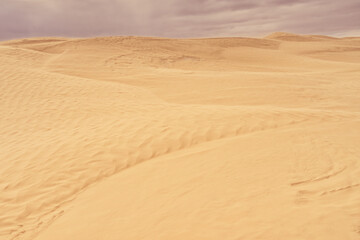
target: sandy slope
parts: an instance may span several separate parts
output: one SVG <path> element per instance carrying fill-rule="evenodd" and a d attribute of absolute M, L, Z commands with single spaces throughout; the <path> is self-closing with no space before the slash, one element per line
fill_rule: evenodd
<path fill-rule="evenodd" d="M 334 38 L 323 36 L 302 36 L 284 33 L 274 33 L 262 39 L 243 38 L 173 39 L 130 37 L 112 37 L 85 39 L 43 38 L 7 41 L 0 43 L 0 175 L 0 239 L 34 239 L 38 240 L 61 239 L 253 239 L 360 239 L 360 81 L 360 38 Z"/>

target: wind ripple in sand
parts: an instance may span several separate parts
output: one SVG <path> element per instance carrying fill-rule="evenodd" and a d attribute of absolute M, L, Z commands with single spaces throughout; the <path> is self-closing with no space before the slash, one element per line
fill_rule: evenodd
<path fill-rule="evenodd" d="M 198 144 L 231 137 L 247 136 L 263 132 L 283 131 L 301 128 L 305 130 L 320 124 L 340 124 L 359 120 L 360 114 L 355 111 L 348 111 L 341 109 L 312 109 L 305 107 L 291 108 L 275 106 L 246 106 L 239 104 L 233 106 L 168 103 L 153 93 L 154 86 L 138 87 L 114 81 L 101 81 L 78 76 L 84 75 L 84 61 L 77 65 L 63 60 L 76 56 L 87 59 L 90 67 L 113 63 L 114 58 L 116 65 L 123 66 L 123 59 L 118 57 L 108 58 L 111 52 L 108 48 L 122 49 L 125 45 L 130 49 L 144 51 L 140 60 L 130 54 L 126 58 L 132 59 L 135 67 L 144 66 L 144 78 L 149 74 L 153 79 L 152 67 L 191 69 L 194 60 L 202 59 L 198 66 L 205 68 L 213 65 L 203 60 L 214 61 L 215 57 L 205 54 L 200 58 L 195 50 L 187 49 L 194 58 L 185 60 L 180 56 L 169 57 L 174 49 L 190 42 L 180 41 L 173 46 L 171 41 L 161 42 L 158 49 L 152 49 L 160 40 L 126 39 L 121 40 L 115 39 L 41 41 L 17 42 L 1 47 L 0 70 L 0 112 L 2 117 L 0 121 L 0 159 L 3 166 L 0 171 L 0 213 L 0 235 L 0 239 L 30 239 L 45 228 L 64 212 L 64 205 L 72 201 L 89 186 L 132 166 L 165 154 L 187 149 Z M 358 149 L 354 148 L 355 155 L 348 153 L 330 140 L 320 142 L 318 135 L 307 134 L 303 138 L 291 137 L 296 142 L 309 142 L 306 146 L 300 145 L 292 150 L 301 152 L 294 160 L 293 181 L 289 184 L 294 188 L 300 188 L 307 184 L 314 184 L 308 190 L 298 189 L 297 203 L 306 203 L 323 195 L 357 187 L 359 182 L 336 180 L 336 184 L 323 186 L 325 181 L 345 175 L 355 176 L 359 167 L 354 161 L 339 162 L 338 157 L 356 156 Z M 212 46 L 229 48 L 242 46 L 262 49 L 278 50 L 279 43 L 272 40 L 227 40 L 222 43 L 221 39 L 203 42 Z M 105 57 L 87 52 L 78 50 L 99 47 L 104 48 Z M 89 67 L 88 72 L 98 72 L 109 80 L 111 77 L 100 70 Z M 304 149 L 315 149 L 319 156 L 314 160 L 313 150 L 306 156 Z M 129 75 L 133 74 L 140 69 L 129 69 Z M 352 89 L 359 85 L 351 82 Z M 142 41 L 146 46 L 138 47 Z M 355 169 L 350 175 L 349 168 Z"/>

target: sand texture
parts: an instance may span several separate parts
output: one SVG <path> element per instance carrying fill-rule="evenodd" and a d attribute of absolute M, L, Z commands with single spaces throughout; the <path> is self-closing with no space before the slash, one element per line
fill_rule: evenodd
<path fill-rule="evenodd" d="M 324 36 L 275 33 L 263 38 L 172 39 L 139 37 L 105 37 L 82 39 L 52 38 L 36 38 L 0 42 L 0 240 L 240 240 L 263 239 L 320 240 L 360 240 L 360 38 L 336 38 Z"/>

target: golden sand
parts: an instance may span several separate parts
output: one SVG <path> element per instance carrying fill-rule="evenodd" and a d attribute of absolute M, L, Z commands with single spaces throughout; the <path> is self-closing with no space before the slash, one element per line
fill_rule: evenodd
<path fill-rule="evenodd" d="M 231 240 L 250 239 L 333 240 L 360 240 L 360 38 L 338 38 L 276 33 L 263 38 L 172 39 L 133 37 L 111 37 L 84 39 L 40 38 L 0 42 L 0 240 L 6 240 L 141 240 Z"/>

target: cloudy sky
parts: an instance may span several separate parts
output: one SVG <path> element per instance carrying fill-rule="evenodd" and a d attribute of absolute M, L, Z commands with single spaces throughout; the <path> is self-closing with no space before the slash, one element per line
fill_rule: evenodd
<path fill-rule="evenodd" d="M 305 34 L 324 34 L 338 36 L 360 36 L 360 0 L 354 0 L 0 0 L 0 39 L 7 39 L 40 36 L 64 36 L 77 37 L 127 35 L 173 37 L 206 37 L 229 36 L 263 36 L 272 32 L 281 31 Z"/>

